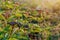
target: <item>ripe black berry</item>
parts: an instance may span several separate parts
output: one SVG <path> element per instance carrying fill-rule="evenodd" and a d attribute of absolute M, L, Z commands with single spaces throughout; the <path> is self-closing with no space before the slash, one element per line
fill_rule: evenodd
<path fill-rule="evenodd" d="M 13 26 L 17 23 L 15 22 L 9 22 L 8 24 L 12 25 Z"/>

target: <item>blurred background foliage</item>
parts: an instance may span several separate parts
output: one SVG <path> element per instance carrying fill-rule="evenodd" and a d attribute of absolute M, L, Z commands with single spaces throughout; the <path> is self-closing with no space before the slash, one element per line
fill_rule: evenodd
<path fill-rule="evenodd" d="M 56 9 L 60 7 L 60 6 L 55 9 L 52 9 L 52 11 L 50 11 L 46 9 L 37 8 L 36 6 L 38 5 L 34 4 L 29 4 L 29 1 L 28 3 L 20 0 L 0 0 L 0 40 L 60 40 L 60 11 L 59 13 L 60 9 Z"/>

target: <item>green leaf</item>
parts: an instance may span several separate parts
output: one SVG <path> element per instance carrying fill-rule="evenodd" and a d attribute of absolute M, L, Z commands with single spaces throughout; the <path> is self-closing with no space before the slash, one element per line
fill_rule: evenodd
<path fill-rule="evenodd" d="M 9 38 L 9 40 L 17 40 L 19 39 L 13 38 Z"/>

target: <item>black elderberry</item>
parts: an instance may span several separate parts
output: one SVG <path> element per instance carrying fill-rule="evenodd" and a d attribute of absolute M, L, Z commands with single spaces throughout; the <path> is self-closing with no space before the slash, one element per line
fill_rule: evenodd
<path fill-rule="evenodd" d="M 12 25 L 13 26 L 17 23 L 15 22 L 9 22 L 8 24 Z"/>

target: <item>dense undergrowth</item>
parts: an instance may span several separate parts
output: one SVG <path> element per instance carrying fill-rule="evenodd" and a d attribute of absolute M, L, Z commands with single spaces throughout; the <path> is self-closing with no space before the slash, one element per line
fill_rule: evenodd
<path fill-rule="evenodd" d="M 0 0 L 0 40 L 60 40 L 60 11 L 59 13 L 60 10 L 58 9 L 53 9 L 53 11 L 51 12 L 47 10 L 37 9 L 36 10 L 35 6 L 29 6 L 31 5 L 27 6 L 27 4 L 25 4 L 17 2 L 11 1 L 2 1 Z"/>

